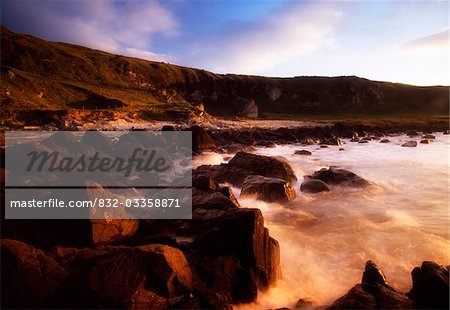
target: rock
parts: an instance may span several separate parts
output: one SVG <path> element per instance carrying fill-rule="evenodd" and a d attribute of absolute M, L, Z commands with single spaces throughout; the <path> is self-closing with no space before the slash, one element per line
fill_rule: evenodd
<path fill-rule="evenodd" d="M 370 261 L 367 261 L 365 266 L 365 270 L 362 277 L 362 281 L 361 283 L 363 287 L 363 288 L 375 286 L 379 284 L 380 285 L 388 286 L 385 275 L 379 267 L 373 261 L 369 260 Z"/>
<path fill-rule="evenodd" d="M 247 99 L 242 99 L 241 103 L 242 105 L 242 107 L 239 113 L 240 116 L 251 118 L 258 118 L 258 106 L 255 101 L 256 100 L 251 99 L 245 100 Z"/>
<path fill-rule="evenodd" d="M 271 141 L 262 140 L 256 143 L 257 148 L 258 147 L 265 147 L 272 148 L 276 147 L 276 144 L 275 143 Z"/>
<path fill-rule="evenodd" d="M 407 135 L 411 137 L 419 136 L 419 133 L 417 131 L 413 130 L 408 130 L 404 133 Z"/>
<path fill-rule="evenodd" d="M 324 145 L 334 145 L 339 146 L 344 144 L 344 142 L 338 138 L 331 138 L 327 139 L 323 139 L 321 143 L 319 144 Z"/>
<path fill-rule="evenodd" d="M 445 135 L 449 135 L 450 134 L 450 130 L 446 130 L 442 133 Z"/>
<path fill-rule="evenodd" d="M 295 190 L 287 181 L 280 179 L 273 178 L 269 178 L 258 175 L 250 175 L 245 178 L 243 185 L 242 184 L 241 196 L 256 195 L 257 199 L 269 202 L 285 202 L 293 200 L 296 197 Z"/>
<path fill-rule="evenodd" d="M 193 189 L 192 194 L 192 209 L 194 210 L 199 208 L 206 209 L 212 209 L 225 210 L 231 208 L 236 208 L 240 206 L 237 201 L 233 195 L 234 201 L 222 193 L 218 191 L 212 192 L 206 192 Z"/>
<path fill-rule="evenodd" d="M 313 154 L 309 151 L 305 150 L 296 150 L 294 153 L 294 155 L 311 155 Z"/>
<path fill-rule="evenodd" d="M 294 308 L 294 309 L 299 310 L 311 310 L 313 309 L 313 305 L 312 302 L 306 299 L 304 299 L 300 298 L 297 302 Z"/>
<path fill-rule="evenodd" d="M 163 221 L 151 220 L 143 220 L 140 226 L 140 234 L 146 236 L 165 236 L 169 238 L 184 240 L 177 245 L 185 254 L 192 270 L 193 280 L 193 286 L 197 296 L 202 296 L 211 305 L 207 308 L 222 308 L 227 305 L 254 301 L 258 290 L 264 290 L 275 284 L 280 275 L 280 255 L 278 242 L 270 237 L 268 230 L 264 226 L 264 220 L 260 209 L 230 208 L 226 210 L 206 209 L 199 208 L 194 211 L 192 220 Z"/>
<path fill-rule="evenodd" d="M 366 140 L 361 139 L 358 143 L 362 144 L 369 143 L 369 142 L 370 141 Z"/>
<path fill-rule="evenodd" d="M 411 309 L 412 304 L 406 295 L 399 293 L 395 289 L 388 285 L 384 274 L 378 266 L 373 261 L 367 261 L 366 264 L 362 279 L 362 283 L 356 285 L 345 295 L 334 302 L 330 308 L 331 309 Z"/>
<path fill-rule="evenodd" d="M 198 126 L 193 126 L 188 129 L 188 130 L 192 131 L 192 150 L 195 152 L 206 149 L 213 149 L 217 146 L 211 137 L 202 127 Z"/>
<path fill-rule="evenodd" d="M 320 145 L 320 148 L 328 148 L 328 146 L 326 145 Z"/>
<path fill-rule="evenodd" d="M 122 308 L 134 309 L 153 308 L 165 308 L 173 299 L 189 295 L 192 290 L 192 273 L 184 254 L 179 250 L 166 245 L 151 244 L 135 247 L 111 246 L 95 249 L 87 248 L 73 252 L 61 258 L 62 263 L 72 271 L 70 280 L 64 291 L 65 299 L 63 305 L 69 304 L 77 308 Z"/>
<path fill-rule="evenodd" d="M 350 186 L 357 187 L 364 187 L 370 185 L 368 181 L 364 179 L 352 172 L 344 169 L 340 169 L 335 167 L 331 167 L 328 169 L 324 168 L 319 171 L 317 171 L 311 176 L 308 177 L 311 179 L 316 179 L 320 180 L 324 182 L 328 185 Z"/>
<path fill-rule="evenodd" d="M 238 152 L 228 163 L 214 166 L 212 165 L 204 165 L 197 168 L 198 172 L 208 175 L 218 182 L 220 183 L 227 182 L 235 186 L 241 187 L 245 179 L 249 175 L 259 175 L 271 178 L 276 178 L 284 180 L 291 183 L 297 181 L 297 178 L 292 168 L 287 161 L 287 160 L 282 157 L 272 157 L 247 153 L 243 152 Z"/>
<path fill-rule="evenodd" d="M 360 139 L 358 138 L 353 138 L 349 141 L 352 142 L 360 142 Z"/>
<path fill-rule="evenodd" d="M 45 308 L 49 306 L 51 300 L 68 276 L 68 273 L 50 254 L 36 248 L 20 241 L 8 239 L 1 239 L 1 267 L 2 283 L 1 288 L 2 304 L 2 308 Z"/>
<path fill-rule="evenodd" d="M 427 139 L 423 139 L 419 142 L 422 144 L 428 144 L 431 142 Z"/>
<path fill-rule="evenodd" d="M 87 195 L 89 200 L 93 201 L 96 199 L 112 199 L 114 202 L 115 198 L 119 203 L 119 207 L 114 209 L 108 208 L 93 208 L 89 210 L 91 213 L 92 241 L 94 245 L 110 244 L 120 240 L 126 239 L 134 235 L 138 227 L 138 219 L 130 219 L 130 215 L 126 211 L 125 206 L 127 197 L 112 193 L 100 185 L 92 182 L 87 190 Z M 104 215 L 99 215 L 100 211 Z M 92 213 L 96 213 L 95 217 Z M 111 219 L 111 214 L 113 215 Z"/>
<path fill-rule="evenodd" d="M 413 302 L 414 307 L 420 309 L 449 309 L 449 267 L 444 267 L 429 261 L 424 261 L 420 267 L 415 267 L 412 272 L 412 276 L 413 286 L 408 295 Z"/>
<path fill-rule="evenodd" d="M 300 189 L 303 192 L 312 194 L 326 191 L 330 191 L 328 185 L 324 182 L 320 180 L 316 179 L 308 179 L 310 180 L 306 180 L 301 184 Z"/>
<path fill-rule="evenodd" d="M 227 146 L 226 145 L 226 149 L 227 153 L 236 153 L 240 151 L 244 151 L 245 150 L 245 146 L 242 144 L 238 143 L 234 143 Z"/>
<path fill-rule="evenodd" d="M 93 147 L 98 150 L 100 150 L 108 154 L 113 154 L 113 151 L 114 147 L 111 139 L 106 136 L 102 133 L 98 131 L 87 131 L 83 136 L 80 142 Z"/>
<path fill-rule="evenodd" d="M 436 136 L 429 134 L 425 135 L 421 138 L 423 139 L 427 139 L 431 140 L 436 139 Z"/>
<path fill-rule="evenodd" d="M 174 131 L 176 130 L 174 126 L 170 125 L 163 125 L 161 129 L 161 131 Z"/>
<path fill-rule="evenodd" d="M 345 151 L 345 149 L 343 148 L 339 148 L 339 151 Z"/>
<path fill-rule="evenodd" d="M 227 186 L 220 188 L 220 192 L 224 195 L 238 207 L 240 207 L 240 205 L 232 190 L 232 188 L 228 186 Z"/>
<path fill-rule="evenodd" d="M 377 305 L 375 297 L 371 294 L 363 290 L 361 285 L 357 284 L 345 295 L 334 301 L 332 305 L 327 309 L 377 309 Z"/>
<path fill-rule="evenodd" d="M 390 140 L 388 139 L 384 139 L 380 140 L 380 143 L 390 143 Z"/>
<path fill-rule="evenodd" d="M 210 177 L 208 175 L 204 175 L 195 173 L 195 169 L 192 176 L 192 187 L 204 191 L 216 191 L 220 189 L 220 188 L 219 184 Z"/>
<path fill-rule="evenodd" d="M 409 141 L 403 144 L 402 143 L 402 147 L 417 147 L 417 142 L 415 141 Z"/>
<path fill-rule="evenodd" d="M 311 138 L 307 138 L 303 140 L 302 140 L 301 144 L 304 145 L 313 145 L 317 142 L 313 139 Z"/>

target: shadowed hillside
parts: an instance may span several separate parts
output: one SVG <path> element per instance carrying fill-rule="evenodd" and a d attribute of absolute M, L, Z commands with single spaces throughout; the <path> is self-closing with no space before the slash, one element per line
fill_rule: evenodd
<path fill-rule="evenodd" d="M 19 119 L 36 110 L 47 110 L 64 111 L 68 109 L 79 110 L 114 111 L 132 113 L 139 118 L 170 119 L 194 117 L 202 114 L 202 105 L 209 114 L 228 117 L 235 116 L 254 118 L 294 118 L 306 115 L 371 114 L 394 115 L 402 114 L 417 115 L 447 115 L 449 111 L 449 89 L 443 86 L 421 87 L 383 82 L 376 82 L 356 77 L 310 77 L 278 78 L 232 75 L 221 75 L 202 70 L 121 56 L 70 44 L 49 42 L 27 35 L 12 32 L 2 26 L 1 31 L 1 90 L 2 112 L 8 118 Z"/>

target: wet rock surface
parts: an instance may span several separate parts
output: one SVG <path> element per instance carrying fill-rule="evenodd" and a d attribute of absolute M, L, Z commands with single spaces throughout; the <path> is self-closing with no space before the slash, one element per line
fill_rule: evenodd
<path fill-rule="evenodd" d="M 400 146 L 405 147 L 417 147 L 417 141 L 409 141 L 404 143 Z"/>
<path fill-rule="evenodd" d="M 335 301 L 328 309 L 412 309 L 412 303 L 405 294 L 400 293 L 390 286 L 389 286 L 383 273 L 379 267 L 372 261 L 368 261 L 366 264 L 361 283 L 356 285 L 345 295 Z"/>
<path fill-rule="evenodd" d="M 337 185 L 342 186 L 365 187 L 371 183 L 352 172 L 347 170 L 334 167 L 330 167 L 329 169 L 324 168 L 320 170 L 315 172 L 311 176 L 307 176 L 307 179 L 316 179 L 322 181 L 328 185 L 337 186 Z"/>
<path fill-rule="evenodd" d="M 294 155 L 303 155 L 308 156 L 313 154 L 309 151 L 305 150 L 298 150 L 294 152 Z"/>
<path fill-rule="evenodd" d="M 212 165 L 204 165 L 197 168 L 198 172 L 208 175 L 220 183 L 227 182 L 233 185 L 241 187 L 245 179 L 249 175 L 258 175 L 271 178 L 278 178 L 290 182 L 298 181 L 292 168 L 284 158 L 280 157 L 273 157 L 258 155 L 242 152 L 238 152 L 228 163 L 214 166 Z"/>
<path fill-rule="evenodd" d="M 240 196 L 254 196 L 258 199 L 269 202 L 285 202 L 293 200 L 296 197 L 295 190 L 288 182 L 281 179 L 273 178 L 269 178 L 258 175 L 250 175 L 245 178 L 242 188 Z"/>
<path fill-rule="evenodd" d="M 301 191 L 306 193 L 313 194 L 322 192 L 326 192 L 330 191 L 330 189 L 326 183 L 320 180 L 316 179 L 308 179 L 301 183 L 300 189 Z"/>
<path fill-rule="evenodd" d="M 418 309 L 449 309 L 449 267 L 440 266 L 434 262 L 424 261 L 421 266 L 413 269 L 412 274 L 412 278 L 413 286 L 408 295 L 413 301 L 414 307 Z"/>

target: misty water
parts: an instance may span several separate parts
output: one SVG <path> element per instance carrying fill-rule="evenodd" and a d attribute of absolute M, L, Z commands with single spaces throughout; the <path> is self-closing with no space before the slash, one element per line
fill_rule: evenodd
<path fill-rule="evenodd" d="M 240 197 L 239 201 L 243 207 L 259 208 L 263 213 L 271 235 L 280 242 L 283 277 L 277 286 L 259 295 L 256 303 L 244 306 L 244 308 L 292 307 L 299 298 L 309 299 L 316 305 L 326 305 L 343 295 L 354 285 L 360 282 L 365 262 L 370 259 L 376 262 L 384 271 L 388 281 L 393 287 L 402 292 L 408 291 L 412 285 L 410 271 L 424 260 L 431 260 L 443 265 L 450 264 L 449 219 L 449 164 L 450 136 L 436 133 L 437 139 L 428 144 L 420 144 L 415 148 L 400 147 L 403 142 L 414 140 L 405 136 L 389 137 L 391 143 L 384 144 L 374 140 L 366 144 L 353 143 L 346 140 L 346 145 L 321 148 L 317 146 L 281 145 L 274 148 L 258 148 L 254 153 L 272 156 L 283 156 L 290 162 L 299 179 L 295 187 L 298 195 L 295 200 L 283 205 Z M 375 184 L 366 189 L 335 188 L 330 192 L 318 194 L 303 194 L 298 190 L 304 176 L 328 166 L 338 166 L 352 171 Z M 209 153 L 197 157 L 195 164 L 217 164 L 229 160 L 229 155 Z M 294 150 L 305 149 L 312 152 L 311 156 L 292 155 Z M 234 192 L 238 198 L 240 189 L 235 188 Z"/>

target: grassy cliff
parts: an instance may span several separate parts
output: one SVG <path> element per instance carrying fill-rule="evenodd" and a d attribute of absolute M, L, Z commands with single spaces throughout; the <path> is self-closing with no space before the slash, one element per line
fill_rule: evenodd
<path fill-rule="evenodd" d="M 295 118 L 310 115 L 449 115 L 449 88 L 444 86 L 422 87 L 384 82 L 377 82 L 355 77 L 307 77 L 279 78 L 233 75 L 221 75 L 203 70 L 121 56 L 70 44 L 50 42 L 31 36 L 12 32 L 2 26 L 1 31 L 1 98 L 3 115 L 10 118 L 18 118 L 23 112 L 41 110 L 45 111 L 86 110 L 135 112 L 140 116 L 159 119 L 170 119 L 198 114 L 201 103 L 210 114 L 228 117 L 232 116 L 278 118 Z"/>

